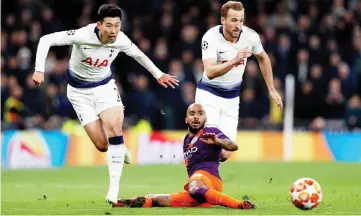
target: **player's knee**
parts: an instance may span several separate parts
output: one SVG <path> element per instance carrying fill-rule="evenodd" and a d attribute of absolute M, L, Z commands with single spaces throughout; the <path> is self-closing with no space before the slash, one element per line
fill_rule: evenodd
<path fill-rule="evenodd" d="M 96 146 L 97 149 L 101 152 L 107 152 L 108 148 L 107 146 Z"/>
<path fill-rule="evenodd" d="M 116 136 L 121 136 L 123 134 L 122 131 L 122 121 L 119 119 L 113 121 L 107 126 L 109 133 L 109 135 Z"/>
<path fill-rule="evenodd" d="M 195 185 L 191 186 L 188 188 L 188 193 L 191 195 L 196 195 L 197 190 L 200 188 L 199 186 Z"/>
<path fill-rule="evenodd" d="M 111 126 L 109 130 L 110 130 L 110 134 L 113 136 L 122 136 L 123 132 L 122 134 L 122 130 L 121 125 L 113 125 L 115 126 Z"/>
<path fill-rule="evenodd" d="M 99 150 L 97 151 L 103 152 L 107 152 L 108 148 L 108 144 L 107 140 L 96 140 L 94 144 L 95 144 L 95 147 Z"/>

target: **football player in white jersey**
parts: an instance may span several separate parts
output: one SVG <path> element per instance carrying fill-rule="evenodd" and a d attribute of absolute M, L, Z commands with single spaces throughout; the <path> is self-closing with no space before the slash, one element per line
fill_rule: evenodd
<path fill-rule="evenodd" d="M 195 98 L 195 102 L 203 105 L 207 114 L 207 125 L 217 126 L 231 139 L 236 142 L 239 112 L 239 93 L 243 75 L 248 57 L 253 54 L 257 59 L 267 86 L 271 97 L 277 104 L 282 109 L 283 104 L 280 96 L 274 88 L 272 70 L 271 64 L 268 56 L 264 50 L 258 34 L 253 30 L 243 25 L 244 23 L 245 10 L 241 2 L 233 1 L 228 1 L 222 6 L 221 13 L 221 24 L 210 29 L 204 34 L 201 45 L 204 70 L 203 76 L 198 84 Z M 230 152 L 223 151 L 221 157 L 225 160 L 230 156 Z"/>
<path fill-rule="evenodd" d="M 102 152 L 107 152 L 108 165 L 110 181 L 109 186 L 109 190 L 106 196 L 106 200 L 111 203 L 117 203 L 119 190 L 120 179 L 123 167 L 123 161 L 128 162 L 125 156 L 126 148 L 124 144 L 122 126 L 124 115 L 123 110 L 124 108 L 116 85 L 111 73 L 110 66 L 113 61 L 119 52 L 123 52 L 132 57 L 148 70 L 157 80 L 162 86 L 175 88 L 178 84 L 178 80 L 175 76 L 171 76 L 160 71 L 146 55 L 138 49 L 124 33 L 120 31 L 122 12 L 118 6 L 109 4 L 100 6 L 98 13 L 99 18 L 97 23 L 90 24 L 77 30 L 63 31 L 50 34 L 41 37 L 37 49 L 35 71 L 33 75 L 33 80 L 37 86 L 44 82 L 45 61 L 50 47 L 53 46 L 72 45 L 73 46 L 67 74 L 68 84 L 67 91 L 67 95 L 75 110 L 82 125 L 97 149 Z"/>

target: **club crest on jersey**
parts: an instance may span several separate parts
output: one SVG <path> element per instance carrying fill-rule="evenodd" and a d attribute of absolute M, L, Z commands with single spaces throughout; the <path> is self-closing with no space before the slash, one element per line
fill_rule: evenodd
<path fill-rule="evenodd" d="M 107 67 L 108 65 L 108 60 L 106 59 L 103 60 L 97 59 L 93 62 L 93 59 L 90 57 L 87 58 L 81 61 L 82 62 L 89 65 L 89 66 L 98 67 Z"/>

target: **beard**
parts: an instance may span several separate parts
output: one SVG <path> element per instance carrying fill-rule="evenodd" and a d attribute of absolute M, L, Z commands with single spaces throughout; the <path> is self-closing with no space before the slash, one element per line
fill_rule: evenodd
<path fill-rule="evenodd" d="M 227 31 L 229 35 L 233 38 L 238 38 L 239 36 L 239 34 L 237 34 L 231 30 L 230 30 L 228 31 Z"/>
<path fill-rule="evenodd" d="M 186 123 L 188 129 L 191 133 L 196 134 L 202 129 L 204 128 L 205 123 L 202 124 L 198 127 L 200 128 L 196 128 L 192 127 L 189 123 Z"/>

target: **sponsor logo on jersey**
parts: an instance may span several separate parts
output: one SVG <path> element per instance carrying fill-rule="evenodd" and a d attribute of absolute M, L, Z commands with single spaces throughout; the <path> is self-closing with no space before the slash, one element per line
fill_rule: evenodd
<path fill-rule="evenodd" d="M 91 57 L 87 57 L 87 58 L 81 61 L 82 63 L 87 64 L 90 66 L 96 67 L 100 68 L 98 67 L 107 67 L 108 65 L 108 59 L 101 60 L 99 59 L 92 59 Z"/>

